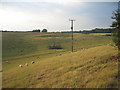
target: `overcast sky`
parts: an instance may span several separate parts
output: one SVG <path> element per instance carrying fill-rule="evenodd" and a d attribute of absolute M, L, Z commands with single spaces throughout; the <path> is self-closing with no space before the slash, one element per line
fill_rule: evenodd
<path fill-rule="evenodd" d="M 75 30 L 81 30 L 97 28 L 104 28 L 109 27 L 113 20 L 111 19 L 112 13 L 113 11 L 117 9 L 117 4 L 118 0 L 106 0 L 107 1 L 105 2 L 99 2 L 101 1 L 105 1 L 105 0 L 91 0 L 91 2 L 88 2 L 88 0 L 79 0 L 0 0 L 0 30 L 12 30 L 16 31 L 25 30 L 42 29 L 41 30 L 44 28 L 48 29 L 48 31 L 60 31 L 69 30 L 70 28 L 70 24 L 69 19 L 76 19 L 74 26 Z"/>

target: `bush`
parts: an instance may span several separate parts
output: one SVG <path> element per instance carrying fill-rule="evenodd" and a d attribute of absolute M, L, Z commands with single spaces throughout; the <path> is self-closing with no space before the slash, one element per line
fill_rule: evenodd
<path fill-rule="evenodd" d="M 61 45 L 59 44 L 51 44 L 50 46 L 49 44 L 49 49 L 63 49 Z"/>
<path fill-rule="evenodd" d="M 116 29 L 113 33 L 113 40 L 115 44 L 118 48 L 120 51 L 120 29 Z"/>

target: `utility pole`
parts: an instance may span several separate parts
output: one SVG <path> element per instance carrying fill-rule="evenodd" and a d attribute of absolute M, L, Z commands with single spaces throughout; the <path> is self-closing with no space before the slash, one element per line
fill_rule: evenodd
<path fill-rule="evenodd" d="M 73 48 L 73 21 L 74 23 L 75 19 L 69 19 L 70 23 L 71 21 L 71 25 L 72 37 L 72 53 L 74 49 Z"/>
<path fill-rule="evenodd" d="M 119 18 L 118 23 L 118 27 L 120 30 L 120 20 L 119 22 L 120 18 L 120 0 L 118 3 L 118 20 Z"/>

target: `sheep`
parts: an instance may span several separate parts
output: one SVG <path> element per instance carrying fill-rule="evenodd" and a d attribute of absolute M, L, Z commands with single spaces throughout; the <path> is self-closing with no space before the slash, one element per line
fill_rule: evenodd
<path fill-rule="evenodd" d="M 34 64 L 36 62 L 32 61 L 31 64 Z"/>
<path fill-rule="evenodd" d="M 8 63 L 8 61 L 4 61 L 7 63 Z"/>
<path fill-rule="evenodd" d="M 24 65 L 28 67 L 28 63 L 27 63 Z"/>
<path fill-rule="evenodd" d="M 19 66 L 21 69 L 23 67 L 21 63 Z"/>

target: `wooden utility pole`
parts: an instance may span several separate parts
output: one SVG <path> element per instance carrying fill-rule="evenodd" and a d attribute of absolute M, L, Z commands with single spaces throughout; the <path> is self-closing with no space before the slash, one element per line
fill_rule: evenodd
<path fill-rule="evenodd" d="M 72 48 L 71 46 L 72 49 L 72 53 L 74 51 L 73 44 L 73 22 L 76 20 L 72 19 L 69 19 L 70 22 L 71 20 L 71 25 L 72 37 Z"/>

